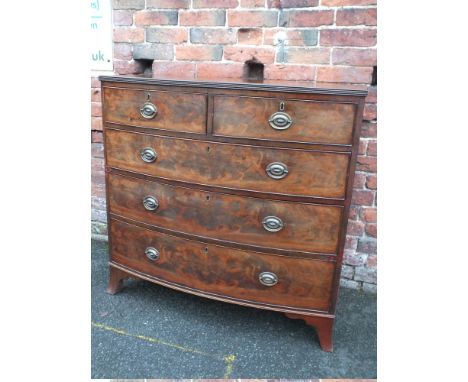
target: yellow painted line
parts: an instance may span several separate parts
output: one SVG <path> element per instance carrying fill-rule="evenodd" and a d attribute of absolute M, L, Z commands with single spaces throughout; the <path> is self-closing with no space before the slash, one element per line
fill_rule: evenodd
<path fill-rule="evenodd" d="M 221 361 L 225 362 L 226 370 L 224 376 L 225 379 L 229 377 L 233 370 L 233 364 L 236 358 L 233 354 L 225 356 L 221 356 L 212 354 L 188 347 L 181 345 L 168 342 L 157 338 L 131 333 L 124 330 L 105 325 L 100 323 L 92 322 L 92 326 L 101 329 L 109 331 L 117 334 L 127 336 L 162 345 L 177 349 L 186 352 L 194 353 Z"/>

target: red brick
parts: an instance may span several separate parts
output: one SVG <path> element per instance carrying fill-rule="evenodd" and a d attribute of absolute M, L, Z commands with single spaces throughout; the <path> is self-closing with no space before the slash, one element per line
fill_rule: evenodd
<path fill-rule="evenodd" d="M 253 45 L 261 45 L 263 40 L 263 29 L 247 28 L 239 28 L 237 33 L 238 37 L 238 44 Z"/>
<path fill-rule="evenodd" d="M 128 10 L 115 10 L 113 13 L 113 25 L 118 26 L 131 26 L 133 23 L 133 12 Z"/>
<path fill-rule="evenodd" d="M 377 209 L 373 207 L 368 207 L 366 208 L 362 208 L 361 213 L 361 219 L 367 223 L 376 223 L 377 221 Z"/>
<path fill-rule="evenodd" d="M 190 26 L 225 26 L 225 16 L 226 18 L 225 10 L 207 10 L 205 11 L 181 11 L 179 14 L 179 25 Z"/>
<path fill-rule="evenodd" d="M 375 175 L 369 175 L 368 177 L 367 175 L 366 186 L 367 188 L 372 190 L 376 190 L 377 188 L 377 176 Z"/>
<path fill-rule="evenodd" d="M 190 0 L 146 0 L 146 8 L 172 9 L 185 9 L 189 8 L 190 4 Z"/>
<path fill-rule="evenodd" d="M 238 0 L 193 0 L 192 8 L 235 8 L 238 6 L 239 2 Z"/>
<path fill-rule="evenodd" d="M 101 92 L 100 88 L 92 88 L 91 91 L 91 101 L 94 102 L 101 102 Z"/>
<path fill-rule="evenodd" d="M 91 130 L 95 130 L 102 131 L 102 118 L 100 117 L 91 117 Z"/>
<path fill-rule="evenodd" d="M 377 265 L 377 256 L 375 255 L 369 255 L 367 258 L 367 259 L 366 263 L 368 267 L 376 267 Z"/>
<path fill-rule="evenodd" d="M 172 43 L 176 44 L 183 43 L 188 41 L 188 28 L 176 27 L 172 28 L 172 27 L 157 27 L 153 28 L 146 28 L 146 41 L 156 43 Z"/>
<path fill-rule="evenodd" d="M 344 250 L 344 263 L 349 264 L 347 265 L 358 266 L 363 265 L 366 263 L 367 257 L 365 254 L 358 254 L 353 251 Z M 347 380 L 340 380 L 340 382 L 347 382 Z M 351 380 L 350 382 L 355 382 L 355 380 Z M 328 380 L 324 380 L 324 382 L 326 381 L 328 382 Z"/>
<path fill-rule="evenodd" d="M 265 0 L 240 0 L 240 6 L 244 8 L 249 8 L 264 7 L 265 5 Z"/>
<path fill-rule="evenodd" d="M 372 191 L 360 190 L 353 190 L 352 200 L 352 204 L 367 206 L 371 206 L 373 205 L 374 197 L 374 192 Z"/>
<path fill-rule="evenodd" d="M 352 236 L 346 236 L 345 245 L 345 250 L 354 251 L 356 250 L 358 241 L 356 237 Z"/>
<path fill-rule="evenodd" d="M 250 11 L 238 10 L 228 10 L 228 16 L 227 14 L 228 22 L 228 26 L 251 27 L 272 27 L 277 26 L 277 18 L 278 12 L 275 10 Z"/>
<path fill-rule="evenodd" d="M 365 231 L 367 235 L 375 238 L 377 237 L 377 225 L 375 224 L 367 224 L 365 228 Z"/>
<path fill-rule="evenodd" d="M 103 143 L 103 136 L 102 131 L 91 131 L 91 142 L 96 143 Z"/>
<path fill-rule="evenodd" d="M 375 239 L 370 238 L 368 239 L 360 239 L 358 240 L 358 244 L 357 251 L 361 253 L 372 254 L 376 254 L 377 252 L 377 244 Z"/>
<path fill-rule="evenodd" d="M 359 155 L 358 154 L 356 166 L 356 170 L 359 171 L 373 172 L 373 173 L 377 172 L 377 158 L 375 157 L 371 157 Z"/>
<path fill-rule="evenodd" d="M 122 28 L 115 28 L 113 32 L 113 42 L 120 42 L 133 43 L 144 42 L 144 28 L 134 28 L 124 27 Z"/>
<path fill-rule="evenodd" d="M 224 78 L 222 77 L 231 78 L 242 78 L 244 65 L 239 63 L 217 63 L 206 62 L 200 63 L 197 66 L 198 77 L 207 78 Z"/>
<path fill-rule="evenodd" d="M 367 141 L 365 140 L 360 140 L 358 150 L 358 154 L 363 155 L 367 154 L 366 153 L 367 147 Z"/>
<path fill-rule="evenodd" d="M 355 173 L 353 185 L 354 190 L 355 189 L 364 189 L 365 184 L 366 180 L 366 174 L 362 173 Z"/>
<path fill-rule="evenodd" d="M 153 77 L 169 77 L 191 79 L 195 78 L 196 70 L 196 66 L 194 63 L 184 62 L 171 62 L 173 61 L 165 62 L 159 62 L 155 61 L 153 64 Z"/>
<path fill-rule="evenodd" d="M 339 7 L 344 6 L 363 5 L 361 6 L 368 5 L 373 5 L 377 4 L 377 0 L 321 0 L 321 5 L 326 6 L 337 6 Z"/>
<path fill-rule="evenodd" d="M 377 103 L 377 86 L 369 86 L 368 89 L 368 94 L 365 100 L 367 104 L 368 103 Z"/>
<path fill-rule="evenodd" d="M 274 62 L 275 54 L 275 49 L 273 48 L 241 47 L 243 46 L 226 46 L 224 49 L 224 59 L 230 61 L 244 62 L 252 60 L 258 62 L 265 64 L 271 64 Z"/>
<path fill-rule="evenodd" d="M 101 84 L 97 77 L 91 77 L 91 87 L 94 88 L 100 88 Z"/>
<path fill-rule="evenodd" d="M 132 58 L 132 44 L 122 43 L 114 43 L 113 47 L 114 59 L 130 61 Z"/>
<path fill-rule="evenodd" d="M 365 224 L 362 222 L 358 221 L 348 220 L 347 234 L 351 236 L 356 236 L 360 237 L 364 234 Z"/>
<path fill-rule="evenodd" d="M 376 138 L 377 136 L 377 123 L 364 122 L 362 123 L 361 132 L 361 137 L 368 138 Z"/>
<path fill-rule="evenodd" d="M 102 116 L 102 112 L 101 103 L 99 102 L 91 102 L 91 115 L 94 117 L 100 117 Z"/>
<path fill-rule="evenodd" d="M 334 64 L 356 66 L 375 66 L 377 63 L 377 51 L 374 49 L 367 49 L 345 48 L 334 48 L 332 55 L 332 63 Z"/>
<path fill-rule="evenodd" d="M 264 72 L 264 79 L 283 80 L 313 80 L 315 76 L 315 67 L 308 65 L 266 65 Z"/>
<path fill-rule="evenodd" d="M 291 46 L 316 46 L 318 41 L 318 31 L 311 29 L 291 29 L 273 28 L 265 29 L 264 36 L 264 44 L 269 45 L 275 45 L 278 43 L 276 40 L 277 35 L 280 33 L 285 36 L 286 45 Z"/>
<path fill-rule="evenodd" d="M 190 28 L 190 40 L 192 43 L 205 44 L 233 44 L 237 42 L 236 30 L 232 28 Z"/>
<path fill-rule="evenodd" d="M 267 4 L 269 8 L 294 8 L 309 7 L 313 7 L 318 6 L 319 2 L 319 0 L 267 0 Z"/>
<path fill-rule="evenodd" d="M 360 215 L 359 210 L 360 212 L 360 206 L 350 206 L 348 217 L 349 219 L 353 220 L 357 220 Z"/>
<path fill-rule="evenodd" d="M 128 74 L 139 74 L 141 71 L 141 66 L 137 63 L 133 61 L 124 61 L 114 60 L 114 71 L 119 74 L 123 75 Z"/>
<path fill-rule="evenodd" d="M 377 156 L 377 142 L 376 140 L 372 140 L 368 142 L 367 149 L 367 155 L 370 156 Z"/>
<path fill-rule="evenodd" d="M 373 26 L 377 25 L 377 12 L 376 8 L 353 8 L 349 9 L 338 9 L 336 16 L 336 21 L 335 25 L 340 26 L 345 26 L 364 25 Z"/>
<path fill-rule="evenodd" d="M 321 82 L 358 83 L 370 83 L 372 78 L 372 73 L 373 69 L 369 67 L 319 67 L 317 70 L 317 81 Z"/>
<path fill-rule="evenodd" d="M 215 45 L 180 45 L 176 47 L 176 60 L 199 61 L 220 61 L 222 57 L 222 47 Z"/>
<path fill-rule="evenodd" d="M 315 11 L 316 10 L 306 11 L 302 10 L 298 11 L 293 10 L 291 11 L 285 11 L 281 13 L 279 21 L 279 27 L 315 27 L 325 25 L 333 25 L 334 13 L 332 10 Z"/>
<path fill-rule="evenodd" d="M 295 64 L 328 64 L 330 60 L 330 49 L 326 48 L 300 48 L 288 47 L 282 55 L 279 51 L 278 61 L 284 55 L 284 62 Z"/>
<path fill-rule="evenodd" d="M 324 29 L 320 31 L 320 45 L 325 46 L 347 46 L 368 47 L 375 46 L 377 41 L 377 33 L 375 29 Z"/>
<path fill-rule="evenodd" d="M 177 25 L 177 21 L 178 15 L 177 11 L 148 11 L 139 11 L 135 13 L 135 25 L 138 26 L 164 25 Z"/>
<path fill-rule="evenodd" d="M 376 120 L 377 118 L 377 104 L 373 103 L 366 103 L 364 108 L 363 117 L 364 120 L 369 121 Z"/>

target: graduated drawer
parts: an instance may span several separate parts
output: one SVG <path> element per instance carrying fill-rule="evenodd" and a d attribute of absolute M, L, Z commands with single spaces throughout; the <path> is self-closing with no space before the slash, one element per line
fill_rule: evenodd
<path fill-rule="evenodd" d="M 206 130 L 206 121 L 207 99 L 206 95 L 191 93 L 184 93 L 168 91 L 140 90 L 121 88 L 115 88 L 103 87 L 104 121 L 131 126 L 150 128 L 191 133 L 205 134 Z"/>
<path fill-rule="evenodd" d="M 109 174 L 108 183 L 110 212 L 128 218 L 171 230 L 224 241 L 286 250 L 334 254 L 337 250 L 342 208 L 334 206 L 278 201 L 209 192 L 183 187 L 176 186 L 124 176 Z"/>
<path fill-rule="evenodd" d="M 305 100 L 284 100 L 277 98 L 214 96 L 213 135 L 220 136 L 280 141 L 299 142 L 310 142 L 326 144 L 337 144 L 350 145 L 352 140 L 353 127 L 356 109 L 356 105 L 348 103 L 339 103 Z"/>
<path fill-rule="evenodd" d="M 113 167 L 168 179 L 240 190 L 297 196 L 311 196 L 344 199 L 345 195 L 349 154 L 343 153 L 330 153 L 292 149 L 270 148 L 254 146 L 208 142 L 149 135 L 112 130 L 106 130 L 107 165 Z M 276 171 L 272 173 L 271 169 L 276 165 Z"/>
<path fill-rule="evenodd" d="M 277 256 L 241 250 L 184 239 L 149 230 L 115 220 L 111 220 L 111 261 L 148 275 L 158 280 L 181 287 L 229 298 L 271 305 L 326 311 L 329 307 L 335 266 L 333 262 Z"/>

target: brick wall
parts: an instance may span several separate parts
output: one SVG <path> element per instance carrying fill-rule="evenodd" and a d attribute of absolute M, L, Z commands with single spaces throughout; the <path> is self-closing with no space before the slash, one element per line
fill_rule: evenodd
<path fill-rule="evenodd" d="M 238 78 L 243 76 L 246 61 L 261 62 L 264 66 L 264 79 L 310 80 L 368 85 L 369 95 L 366 100 L 353 197 L 346 243 L 342 276 L 342 286 L 376 291 L 376 213 L 377 97 L 373 77 L 376 73 L 376 0 L 113 0 L 114 33 L 114 69 L 117 74 L 152 73 L 153 77 L 174 75 L 192 78 L 211 76 Z M 91 79 L 92 107 L 92 232 L 94 237 L 105 238 L 107 234 L 105 211 L 105 197 L 102 140 L 102 125 L 99 83 L 95 77 Z"/>

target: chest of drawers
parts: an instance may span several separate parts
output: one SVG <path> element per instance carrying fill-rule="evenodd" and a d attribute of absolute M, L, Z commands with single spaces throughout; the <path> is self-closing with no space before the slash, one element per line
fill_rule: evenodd
<path fill-rule="evenodd" d="M 282 312 L 289 317 L 303 320 L 316 329 L 322 349 L 332 351 L 332 333 L 359 137 L 365 90 L 315 86 L 290 82 L 281 83 L 160 79 L 101 76 L 104 131 L 109 242 L 109 294 L 119 292 L 125 278 L 136 277 L 189 293 L 237 304 Z"/>

